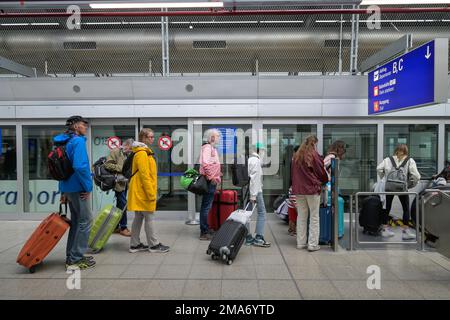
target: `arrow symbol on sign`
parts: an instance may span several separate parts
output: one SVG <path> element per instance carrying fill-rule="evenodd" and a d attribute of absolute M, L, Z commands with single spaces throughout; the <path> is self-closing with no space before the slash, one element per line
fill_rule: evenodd
<path fill-rule="evenodd" d="M 427 46 L 427 54 L 425 56 L 426 59 L 429 59 L 431 56 L 430 48 L 431 47 Z"/>

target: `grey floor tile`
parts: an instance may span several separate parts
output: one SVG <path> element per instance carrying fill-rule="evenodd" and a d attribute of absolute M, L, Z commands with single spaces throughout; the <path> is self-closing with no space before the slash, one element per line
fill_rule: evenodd
<path fill-rule="evenodd" d="M 186 280 L 182 279 L 183 280 L 161 280 L 152 280 L 144 291 L 142 297 L 145 299 L 149 298 L 168 299 L 175 298 L 173 299 L 181 298 L 184 286 L 185 286 Z"/>
<path fill-rule="evenodd" d="M 262 299 L 301 299 L 301 298 L 294 281 L 292 280 L 258 280 L 259 292 Z"/>
<path fill-rule="evenodd" d="M 412 288 L 419 293 L 426 299 L 430 299 L 435 300 L 437 299 L 450 300 L 450 286 L 444 282 L 438 281 L 407 281 L 407 285 Z"/>
<path fill-rule="evenodd" d="M 40 286 L 44 285 L 47 280 L 43 279 L 0 279 L 0 283 L 1 293 L 11 297 L 17 297 L 26 298 L 30 291 L 38 290 Z"/>
<path fill-rule="evenodd" d="M 366 280 L 339 280 L 337 281 L 332 281 L 332 282 L 339 292 L 344 299 L 365 299 L 378 300 L 382 297 L 378 294 L 376 289 L 368 289 Z"/>
<path fill-rule="evenodd" d="M 366 266 L 378 264 L 376 260 L 370 256 L 364 253 L 356 253 L 358 254 L 353 253 L 350 253 L 344 257 L 347 261 L 348 265 L 368 265 Z"/>
<path fill-rule="evenodd" d="M 222 289 L 222 280 L 219 279 L 215 280 L 211 279 L 209 280 L 187 280 L 182 294 L 183 298 L 197 298 L 201 299 L 201 298 L 205 299 L 206 298 L 211 299 L 220 298 Z"/>
<path fill-rule="evenodd" d="M 254 263 L 257 265 L 284 265 L 285 263 L 281 254 L 261 255 L 255 254 L 254 257 Z"/>
<path fill-rule="evenodd" d="M 114 280 L 104 279 L 89 279 L 81 278 L 81 290 L 74 289 L 76 290 L 70 290 L 65 296 L 65 298 L 82 298 L 89 297 L 90 299 L 94 299 L 94 297 L 105 297 L 106 293 L 108 289 L 112 284 Z"/>
<path fill-rule="evenodd" d="M 321 265 L 321 269 L 326 275 L 330 280 L 350 280 L 365 279 L 369 276 L 363 271 L 366 271 L 358 268 L 353 267 L 349 265 Z"/>
<path fill-rule="evenodd" d="M 233 280 L 242 279 L 257 279 L 256 268 L 255 266 L 249 266 L 245 265 L 241 266 L 232 264 L 234 265 L 228 266 L 229 265 L 224 266 L 223 271 L 223 279 L 235 279 Z"/>
<path fill-rule="evenodd" d="M 87 273 L 83 276 L 89 279 L 118 279 L 121 275 L 128 267 L 128 265 L 96 265 L 95 268 L 86 271 L 91 271 Z M 86 272 L 82 270 L 82 275 Z"/>
<path fill-rule="evenodd" d="M 193 263 L 194 257 L 192 254 L 181 253 L 174 254 L 170 252 L 165 254 L 164 255 L 163 265 L 179 265 L 183 266 L 190 265 Z"/>
<path fill-rule="evenodd" d="M 150 284 L 152 280 L 132 280 L 128 279 L 124 280 L 113 280 L 111 285 L 106 289 L 105 293 L 105 297 L 111 298 L 130 299 L 137 299 L 142 297 Z"/>
<path fill-rule="evenodd" d="M 403 281 L 385 281 L 381 280 L 381 289 L 376 292 L 380 294 L 383 299 L 397 299 L 401 300 L 412 299 L 424 299 L 424 297 L 419 293 L 407 284 L 409 282 Z"/>
<path fill-rule="evenodd" d="M 259 298 L 260 296 L 258 288 L 258 280 L 222 280 L 222 299 L 250 299 Z"/>
<path fill-rule="evenodd" d="M 57 297 L 64 298 L 64 296 L 73 290 L 76 290 L 75 287 L 67 287 L 67 279 L 49 279 L 42 282 L 42 284 L 29 290 L 26 295 L 27 298 L 37 298 L 48 299 L 53 297 Z M 80 286 L 82 285 L 82 281 L 80 281 Z M 73 284 L 73 282 L 68 282 Z"/>
<path fill-rule="evenodd" d="M 428 275 L 434 280 L 450 281 L 450 270 L 448 270 L 438 265 L 434 264 L 434 265 L 427 266 L 423 266 L 419 267 L 421 271 L 422 271 Z M 416 280 L 421 280 L 419 279 L 413 279 Z"/>
<path fill-rule="evenodd" d="M 140 253 L 133 254 L 129 253 L 132 255 L 136 255 L 136 257 L 134 261 L 133 260 L 133 265 L 141 265 L 139 264 L 146 265 L 157 265 L 161 264 L 164 260 L 164 255 L 161 255 L 151 254 L 147 252 L 138 252 Z"/>
<path fill-rule="evenodd" d="M 96 260 L 97 263 L 103 265 L 113 265 L 111 264 L 118 265 L 128 265 L 133 263 L 137 256 L 126 251 L 122 252 L 124 253 L 115 253 L 105 254 L 101 262 Z"/>
<path fill-rule="evenodd" d="M 219 264 L 215 264 L 205 265 L 193 265 L 190 272 L 189 277 L 189 279 L 222 279 L 223 275 L 224 266 Z"/>
<path fill-rule="evenodd" d="M 194 255 L 193 264 L 194 265 L 208 265 L 215 264 L 219 263 L 217 261 L 213 261 L 210 255 L 208 255 L 204 252 L 198 253 L 198 252 Z"/>
<path fill-rule="evenodd" d="M 286 266 L 284 265 L 256 265 L 256 271 L 258 280 L 259 279 L 278 280 L 287 279 L 291 279 L 291 277 Z"/>
<path fill-rule="evenodd" d="M 191 269 L 191 266 L 169 265 L 161 265 L 154 277 L 156 279 L 187 279 Z"/>
<path fill-rule="evenodd" d="M 338 290 L 334 286 L 331 281 L 327 280 L 317 281 L 319 280 L 296 280 L 298 286 L 303 299 L 326 300 L 330 300 L 341 299 L 342 297 Z"/>
<path fill-rule="evenodd" d="M 316 261 L 319 265 L 324 266 L 348 265 L 348 261 L 347 257 L 341 254 L 338 255 L 336 254 L 318 255 L 315 251 L 312 255 L 312 256 Z"/>
<path fill-rule="evenodd" d="M 315 259 L 310 254 L 306 253 L 307 254 L 296 254 L 289 256 L 285 256 L 286 263 L 289 265 L 298 266 L 302 266 L 314 268 L 317 268 L 319 265 Z"/>
<path fill-rule="evenodd" d="M 156 273 L 160 267 L 159 265 L 129 265 L 125 270 L 120 276 L 121 279 L 153 279 Z"/>
<path fill-rule="evenodd" d="M 398 267 L 390 265 L 387 265 L 394 274 L 401 280 L 434 280 L 432 274 L 424 271 L 420 267 L 409 264 L 410 265 L 403 265 Z"/>
<path fill-rule="evenodd" d="M 252 254 L 249 252 L 242 253 L 244 254 L 239 253 L 233 262 L 233 265 L 242 266 L 250 266 L 255 264 L 253 254 Z"/>
<path fill-rule="evenodd" d="M 299 266 L 295 265 L 295 266 L 290 265 L 288 267 L 294 279 L 309 280 L 328 280 L 328 278 L 326 274 L 322 271 L 321 267 L 312 268 L 308 266 Z"/>

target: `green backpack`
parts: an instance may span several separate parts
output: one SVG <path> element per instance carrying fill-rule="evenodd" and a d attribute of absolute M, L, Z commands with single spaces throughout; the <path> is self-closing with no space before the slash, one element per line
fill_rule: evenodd
<path fill-rule="evenodd" d="M 188 190 L 189 187 L 194 180 L 196 178 L 200 175 L 198 171 L 192 168 L 184 172 L 180 179 L 180 184 L 183 189 Z"/>

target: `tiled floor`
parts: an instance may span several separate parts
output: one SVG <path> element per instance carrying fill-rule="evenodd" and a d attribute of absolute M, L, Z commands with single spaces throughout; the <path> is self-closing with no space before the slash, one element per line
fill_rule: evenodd
<path fill-rule="evenodd" d="M 269 248 L 243 247 L 234 263 L 230 266 L 213 260 L 205 254 L 208 243 L 198 241 L 198 226 L 186 226 L 182 220 L 163 219 L 155 222 L 160 240 L 171 247 L 171 252 L 164 254 L 142 252 L 134 254 L 128 253 L 129 238 L 113 235 L 103 252 L 96 255 L 97 267 L 81 272 L 81 289 L 68 290 L 66 285 L 69 277 L 64 268 L 65 248 L 64 238 L 34 274 L 15 263 L 16 255 L 38 222 L 3 222 L 0 226 L 0 298 L 7 299 L 182 299 L 450 299 L 450 260 L 434 252 L 420 252 L 413 249 L 366 250 L 348 251 L 342 248 L 337 253 L 328 248 L 312 253 L 295 249 L 295 239 L 287 234 L 287 226 L 279 220 L 269 217 L 266 228 L 266 239 L 274 244 Z M 379 265 L 381 273 L 381 289 L 373 290 L 367 289 L 367 268 L 371 265 Z"/>

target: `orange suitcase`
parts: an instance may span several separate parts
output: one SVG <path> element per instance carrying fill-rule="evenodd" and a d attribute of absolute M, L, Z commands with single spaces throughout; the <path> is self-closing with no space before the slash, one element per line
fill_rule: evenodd
<path fill-rule="evenodd" d="M 35 267 L 43 261 L 49 253 L 56 245 L 69 227 L 69 222 L 65 215 L 62 215 L 62 209 L 60 205 L 60 211 L 51 214 L 45 219 L 40 224 L 27 241 L 17 257 L 17 263 L 29 269 L 30 273 L 35 273 Z"/>

